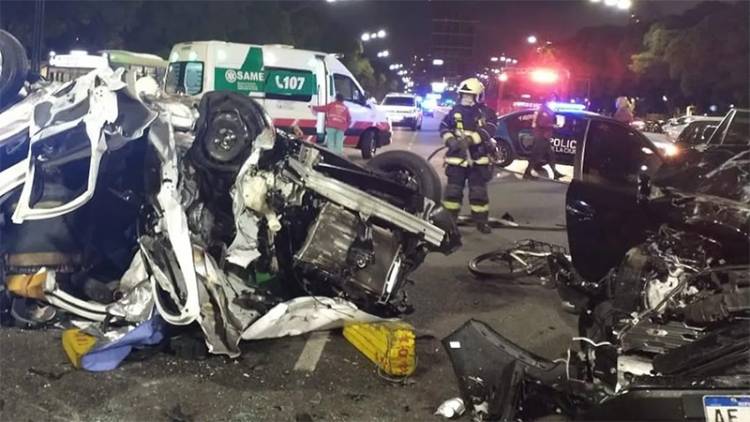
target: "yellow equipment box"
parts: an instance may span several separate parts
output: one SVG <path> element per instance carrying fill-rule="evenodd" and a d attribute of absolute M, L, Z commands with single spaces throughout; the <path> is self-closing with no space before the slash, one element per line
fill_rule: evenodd
<path fill-rule="evenodd" d="M 386 373 L 395 376 L 409 376 L 416 370 L 416 357 L 414 327 L 404 322 L 385 322 L 383 323 L 349 324 L 344 327 L 343 332 L 344 337 L 356 348 Z"/>

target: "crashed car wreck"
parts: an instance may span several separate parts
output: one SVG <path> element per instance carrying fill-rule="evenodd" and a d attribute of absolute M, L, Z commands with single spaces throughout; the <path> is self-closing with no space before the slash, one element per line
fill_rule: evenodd
<path fill-rule="evenodd" d="M 338 319 L 369 320 L 396 316 L 410 310 L 404 289 L 409 276 L 430 252 L 452 253 L 461 243 L 454 221 L 432 199 L 422 195 L 418 181 L 435 173 L 428 165 L 382 171 L 361 167 L 324 149 L 276 131 L 262 107 L 249 97 L 223 92 L 206 93 L 195 109 L 178 97 L 143 94 L 127 72 L 100 69 L 66 84 L 38 82 L 0 114 L 0 207 L 2 211 L 0 276 L 3 280 L 4 321 L 35 327 L 69 321 L 87 321 L 86 327 L 123 332 L 158 317 L 171 326 L 199 324 L 210 352 L 237 357 L 239 340 L 288 335 L 336 325 L 321 315 L 331 311 Z M 314 308 L 321 313 L 317 321 L 283 319 L 284 312 L 310 312 Z M 270 275 L 279 282 L 263 284 L 261 278 Z"/>
<path fill-rule="evenodd" d="M 443 340 L 455 370 L 464 401 L 478 420 L 569 420 L 626 421 L 742 420 L 737 412 L 750 401 L 750 242 L 750 153 L 745 145 L 721 145 L 672 161 L 662 158 L 653 147 L 636 136 L 619 142 L 634 142 L 633 148 L 644 154 L 620 154 L 621 168 L 632 167 L 631 178 L 592 171 L 597 167 L 596 140 L 586 139 L 587 145 L 576 159 L 575 177 L 566 196 L 567 227 L 572 263 L 561 252 L 549 256 L 549 266 L 562 298 L 579 312 L 579 333 L 561 359 L 550 361 L 523 349 L 480 321 L 471 320 Z"/>

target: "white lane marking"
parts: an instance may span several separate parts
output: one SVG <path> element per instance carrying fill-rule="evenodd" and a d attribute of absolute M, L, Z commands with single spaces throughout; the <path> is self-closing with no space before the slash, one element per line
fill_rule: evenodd
<path fill-rule="evenodd" d="M 311 333 L 294 367 L 294 371 L 314 372 L 314 371 L 321 356 L 324 348 L 329 339 L 329 331 L 320 331 Z"/>
<path fill-rule="evenodd" d="M 416 140 L 417 136 L 417 132 L 415 131 L 413 131 L 410 138 L 407 149 L 410 150 L 412 150 L 413 145 Z"/>

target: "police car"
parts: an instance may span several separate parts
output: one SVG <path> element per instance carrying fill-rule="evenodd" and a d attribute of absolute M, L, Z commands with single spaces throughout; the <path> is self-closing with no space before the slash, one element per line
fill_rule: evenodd
<path fill-rule="evenodd" d="M 531 155 L 534 141 L 532 123 L 535 110 L 531 109 L 509 113 L 498 118 L 497 132 L 495 138 L 497 142 L 499 157 L 497 164 L 503 167 L 510 165 L 516 159 L 528 160 Z M 602 117 L 594 113 L 583 111 L 583 106 L 576 107 L 572 105 L 561 106 L 555 105 L 553 109 L 556 113 L 556 124 L 551 141 L 553 150 L 558 164 L 573 165 L 577 145 L 582 142 L 589 119 L 595 116 Z"/>

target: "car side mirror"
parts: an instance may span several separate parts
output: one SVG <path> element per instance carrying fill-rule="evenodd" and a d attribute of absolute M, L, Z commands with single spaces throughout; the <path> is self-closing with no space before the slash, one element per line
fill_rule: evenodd
<path fill-rule="evenodd" d="M 637 195 L 637 204 L 644 204 L 648 202 L 651 194 L 651 181 L 650 176 L 644 173 L 640 173 L 638 176 Z"/>

